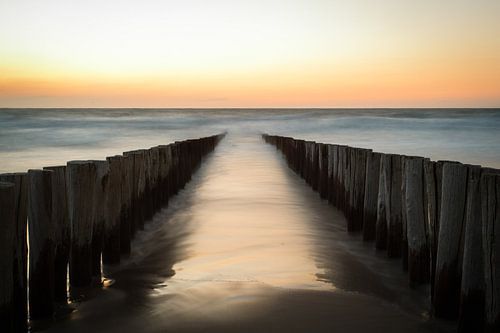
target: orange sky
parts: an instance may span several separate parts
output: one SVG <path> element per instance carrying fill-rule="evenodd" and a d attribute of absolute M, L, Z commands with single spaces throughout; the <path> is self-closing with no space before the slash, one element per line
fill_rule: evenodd
<path fill-rule="evenodd" d="M 241 1 L 216 0 L 211 2 L 192 0 L 178 2 L 144 0 L 138 8 L 135 2 L 110 1 L 103 5 L 96 0 L 74 5 L 64 1 L 40 1 L 35 4 L 26 0 L 0 4 L 0 107 L 434 107 L 500 107 L 500 0 L 459 1 L 427 1 L 383 0 L 376 2 L 368 0 L 340 1 L 333 0 Z"/>

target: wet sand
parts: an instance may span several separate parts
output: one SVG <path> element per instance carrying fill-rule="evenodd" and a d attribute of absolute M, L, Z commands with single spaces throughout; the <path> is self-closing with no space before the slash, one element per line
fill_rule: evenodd
<path fill-rule="evenodd" d="M 133 255 L 119 266 L 105 269 L 105 276 L 115 281 L 111 286 L 92 292 L 85 301 L 75 304 L 76 310 L 68 317 L 52 324 L 46 332 L 352 332 L 446 332 L 455 330 L 452 324 L 430 319 L 426 312 L 428 308 L 425 290 L 414 291 L 408 288 L 406 274 L 402 272 L 399 261 L 385 258 L 385 254 L 374 250 L 372 244 L 362 243 L 360 235 L 347 234 L 343 216 L 314 192 L 287 167 L 283 159 L 273 147 L 266 145 L 256 136 L 238 136 L 230 133 L 194 176 L 192 181 L 137 236 L 133 244 Z"/>

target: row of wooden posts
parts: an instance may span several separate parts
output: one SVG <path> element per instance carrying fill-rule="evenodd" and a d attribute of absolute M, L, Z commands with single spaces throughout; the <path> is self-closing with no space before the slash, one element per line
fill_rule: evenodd
<path fill-rule="evenodd" d="M 263 139 L 284 153 L 290 167 L 302 177 L 325 199 L 343 211 L 346 218 L 348 231 L 362 233 L 363 241 L 373 241 L 376 249 L 386 250 L 390 258 L 402 258 L 402 268 L 408 272 L 410 287 L 430 283 L 431 312 L 437 317 L 454 320 L 458 319 L 459 332 L 500 332 L 500 170 L 450 161 L 432 161 L 428 158 L 375 152 L 369 149 L 358 148 L 341 145 L 320 143 L 264 134 Z"/>
<path fill-rule="evenodd" d="M 70 291 L 101 283 L 101 263 L 113 265 L 119 264 L 122 257 L 131 254 L 131 240 L 136 232 L 144 227 L 144 223 L 152 218 L 153 214 L 168 203 L 170 197 L 177 193 L 190 179 L 191 175 L 201 162 L 203 156 L 213 150 L 224 134 L 177 142 L 145 149 L 125 152 L 121 155 L 108 157 L 101 161 L 70 161 L 64 166 L 46 167 L 41 170 L 30 170 L 26 173 L 0 174 L 0 332 L 25 332 L 28 327 L 28 314 L 31 321 L 52 317 L 56 303 L 66 304 L 68 297 L 68 266 Z"/>

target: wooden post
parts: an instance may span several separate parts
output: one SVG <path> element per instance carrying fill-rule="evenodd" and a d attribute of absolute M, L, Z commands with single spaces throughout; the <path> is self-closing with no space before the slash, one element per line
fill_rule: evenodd
<path fill-rule="evenodd" d="M 343 155 L 344 155 L 343 151 L 346 146 L 337 146 L 336 153 L 337 163 L 334 164 L 334 200 L 333 205 L 340 209 L 342 202 L 343 192 L 342 188 L 343 184 L 342 174 L 343 168 Z"/>
<path fill-rule="evenodd" d="M 484 263 L 485 287 L 485 320 L 485 328 L 487 332 L 500 332 L 500 175 L 484 174 L 481 178 L 480 188 L 481 194 L 482 216 L 482 234 Z"/>
<path fill-rule="evenodd" d="M 28 265 L 27 260 L 27 221 L 28 199 L 28 178 L 27 173 L 11 173 L 7 174 L 0 174 L 0 182 L 14 183 L 15 201 L 15 235 L 14 242 L 15 246 L 14 261 L 13 291 L 14 295 L 14 331 L 19 332 L 27 331 L 28 306 L 27 297 L 27 276 L 28 272 L 27 269 Z"/>
<path fill-rule="evenodd" d="M 334 180 L 334 172 L 336 167 L 335 165 L 337 162 L 336 154 L 337 146 L 335 145 L 329 144 L 328 146 L 327 144 L 328 154 L 328 176 L 327 174 L 328 180 L 327 187 L 328 195 L 328 199 L 329 203 L 333 204 L 334 202 L 335 189 Z"/>
<path fill-rule="evenodd" d="M 363 231 L 363 223 L 365 210 L 364 209 L 365 186 L 366 176 L 366 167 L 367 155 L 372 151 L 367 149 L 356 149 L 355 153 L 355 157 L 356 161 L 354 167 L 353 197 L 352 218 L 352 231 Z"/>
<path fill-rule="evenodd" d="M 424 189 L 424 158 L 418 157 L 410 157 L 405 159 L 405 207 L 407 222 L 408 260 L 408 270 L 410 286 L 415 286 L 429 282 L 429 250 L 427 240 L 427 233 L 425 220 Z"/>
<path fill-rule="evenodd" d="M 120 251 L 122 255 L 129 255 L 131 251 L 131 244 L 133 216 L 133 190 L 134 176 L 133 172 L 134 160 L 133 155 L 125 155 L 123 158 L 123 164 L 121 176 L 121 202 L 120 225 Z"/>
<path fill-rule="evenodd" d="M 144 204 L 144 211 L 143 220 L 141 225 L 141 229 L 143 229 L 145 223 L 151 219 L 154 213 L 154 206 L 152 190 L 153 184 L 152 158 L 150 149 L 141 150 L 143 155 L 144 173 L 144 187 L 142 196 Z"/>
<path fill-rule="evenodd" d="M 93 196 L 93 207 L 94 217 L 92 231 L 92 275 L 94 280 L 97 284 L 101 284 L 102 276 L 101 257 L 103 245 L 104 227 L 106 223 L 107 213 L 107 200 L 109 188 L 109 163 L 104 160 L 96 160 L 91 162 L 95 165 L 96 173 Z"/>
<path fill-rule="evenodd" d="M 444 162 L 442 169 L 442 181 L 440 223 L 438 243 L 434 296 L 434 312 L 437 317 L 449 319 L 454 319 L 458 316 L 461 278 L 461 246 L 464 228 L 464 219 L 467 182 L 467 167 L 459 163 L 449 162 Z"/>
<path fill-rule="evenodd" d="M 321 199 L 328 199 L 328 145 L 319 142 L 318 147 L 318 167 L 319 171 L 318 180 L 318 188 Z"/>
<path fill-rule="evenodd" d="M 299 154 L 297 158 L 298 160 L 298 164 L 299 174 L 304 180 L 305 178 L 305 174 L 306 148 L 306 142 L 303 140 L 298 140 L 298 150 Z"/>
<path fill-rule="evenodd" d="M 54 242 L 55 247 L 54 270 L 54 301 L 67 303 L 67 270 L 69 259 L 71 229 L 69 221 L 67 202 L 66 169 L 66 166 L 54 166 L 52 167 L 44 167 L 44 170 L 48 170 L 52 171 L 52 222 L 54 226 Z"/>
<path fill-rule="evenodd" d="M 347 207 L 344 213 L 347 219 L 347 225 L 348 231 L 355 231 L 353 218 L 354 202 L 354 192 L 355 180 L 356 156 L 356 152 L 358 148 L 348 147 L 348 174 L 347 178 L 348 182 L 346 197 Z"/>
<path fill-rule="evenodd" d="M 481 207 L 481 193 L 480 188 L 481 166 L 470 166 L 468 171 L 467 191 L 465 225 L 464 242 L 464 251 L 462 267 L 461 296 L 460 300 L 459 321 L 459 331 L 464 332 L 483 331 L 484 321 L 485 287 L 483 261 Z"/>
<path fill-rule="evenodd" d="M 364 200 L 363 230 L 363 240 L 367 241 L 371 241 L 375 239 L 377 216 L 377 203 L 379 187 L 380 164 L 381 154 L 376 152 L 367 152 L 366 169 L 365 191 Z"/>
<path fill-rule="evenodd" d="M 153 212 L 156 213 L 161 207 L 161 202 L 159 189 L 160 187 L 161 172 L 160 167 L 160 151 L 159 147 L 153 147 L 150 149 L 151 163 L 151 175 L 152 183 L 151 187 L 153 202 Z"/>
<path fill-rule="evenodd" d="M 387 231 L 387 255 L 391 258 L 397 258 L 401 256 L 402 238 L 402 191 L 401 193 L 402 181 L 401 155 L 391 154 L 391 166 L 390 185 L 389 192 L 386 193 L 390 207 L 387 219 L 388 230 Z"/>
<path fill-rule="evenodd" d="M 144 152 L 141 150 L 136 150 L 134 151 L 124 152 L 123 155 L 128 157 L 129 155 L 133 157 L 133 170 L 132 197 L 132 213 L 133 215 L 131 221 L 131 238 L 135 234 L 136 230 L 143 229 L 145 213 L 145 201 L 144 197 L 145 183 L 145 171 Z"/>
<path fill-rule="evenodd" d="M 122 177 L 124 165 L 124 158 L 120 155 L 108 157 L 107 158 L 109 165 L 108 188 L 106 215 L 104 226 L 103 235 L 104 240 L 103 244 L 102 259 L 103 264 L 111 265 L 120 263 L 120 256 L 121 252 L 120 245 L 120 240 L 121 234 L 120 229 L 120 225 L 122 210 Z"/>
<path fill-rule="evenodd" d="M 402 155 L 401 158 L 402 180 L 401 189 L 401 198 L 402 208 L 401 212 L 402 230 L 402 242 L 401 247 L 402 267 L 404 271 L 408 271 L 408 259 L 409 255 L 408 250 L 408 233 L 407 220 L 406 197 L 406 180 L 407 176 L 406 171 L 406 160 L 413 158 L 408 156 Z M 422 195 L 423 209 L 425 209 L 425 195 L 424 194 L 425 192 L 422 188 Z M 424 210 L 423 215 L 425 224 L 425 210 Z M 423 174 L 423 160 L 422 162 L 422 172 Z M 424 178 L 422 174 L 422 183 Z M 410 283 L 411 285 L 411 278 Z"/>
<path fill-rule="evenodd" d="M 53 172 L 48 170 L 28 170 L 29 184 L 29 204 L 28 215 L 29 237 L 29 304 L 30 318 L 34 320 L 52 317 L 54 310 L 53 302 L 54 300 L 54 262 L 55 246 L 54 242 L 55 232 L 55 224 L 52 218 L 52 176 Z"/>
<path fill-rule="evenodd" d="M 434 290 L 435 272 L 437 256 L 437 249 L 439 230 L 439 226 L 438 221 L 439 219 L 437 199 L 437 183 L 435 171 L 436 163 L 426 159 L 424 162 L 424 181 L 425 191 L 424 195 L 425 203 L 425 216 L 428 235 L 430 271 L 430 289 L 431 301 L 434 297 Z"/>
<path fill-rule="evenodd" d="M 165 161 L 166 165 L 165 168 L 165 172 L 163 190 L 162 190 L 165 194 L 164 204 L 167 205 L 169 200 L 169 199 L 173 193 L 172 186 L 172 180 L 170 177 L 172 166 L 173 161 L 172 160 L 172 146 L 170 145 L 166 145 L 164 149 L 166 154 Z"/>
<path fill-rule="evenodd" d="M 171 196 L 177 194 L 180 189 L 180 184 L 179 177 L 180 179 L 179 170 L 179 146 L 177 143 L 173 143 L 171 144 L 170 144 L 172 155 L 172 166 L 169 178 L 170 180 Z"/>
<path fill-rule="evenodd" d="M 69 161 L 67 165 L 68 208 L 70 222 L 72 227 L 71 232 L 71 240 L 72 244 L 71 248 L 69 269 L 70 273 L 70 283 L 71 287 L 83 287 L 90 286 L 92 281 L 92 231 L 94 216 L 93 206 L 94 204 L 92 196 L 94 192 L 95 180 L 97 176 L 96 165 L 89 161 Z"/>
<path fill-rule="evenodd" d="M 377 210 L 376 233 L 375 244 L 377 249 L 387 249 L 387 221 L 390 215 L 390 210 L 388 194 L 390 192 L 391 166 L 391 156 L 386 154 L 381 154 L 380 163 L 380 169 L 377 204 Z"/>
<path fill-rule="evenodd" d="M 16 234 L 16 200 L 15 185 L 12 183 L 0 182 L 0 227 L 2 231 L 0 234 L 0 318 L 0 324 L 4 332 L 15 332 L 16 327 L 15 321 L 17 309 L 15 305 L 13 285 L 14 287 L 14 275 L 15 263 L 13 259 L 16 252 L 16 246 L 15 242 Z"/>

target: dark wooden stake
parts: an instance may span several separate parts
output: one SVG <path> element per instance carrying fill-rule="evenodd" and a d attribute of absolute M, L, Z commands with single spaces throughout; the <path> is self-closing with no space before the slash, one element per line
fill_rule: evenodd
<path fill-rule="evenodd" d="M 68 209 L 71 226 L 71 240 L 72 244 L 71 248 L 69 269 L 70 273 L 70 285 L 77 288 L 90 286 L 92 282 L 92 230 L 94 218 L 94 202 L 93 198 L 95 181 L 97 174 L 96 166 L 90 161 L 69 161 L 67 165 Z"/>
<path fill-rule="evenodd" d="M 440 223 L 438 242 L 436 269 L 433 304 L 434 308 L 434 312 L 437 317 L 449 319 L 456 319 L 458 315 L 461 279 L 461 248 L 464 230 L 465 210 L 465 206 L 467 186 L 467 167 L 459 163 L 449 162 L 444 162 L 442 169 L 442 180 Z"/>
<path fill-rule="evenodd" d="M 459 331 L 464 332 L 483 331 L 484 322 L 485 286 L 483 266 L 483 253 L 482 242 L 481 199 L 480 186 L 481 166 L 470 166 L 468 174 L 465 224 L 464 249 L 462 268 L 461 292 L 459 316 Z"/>
<path fill-rule="evenodd" d="M 16 307 L 14 301 L 14 261 L 13 259 L 16 252 L 15 236 L 16 216 L 16 200 L 15 185 L 12 183 L 0 182 L 0 227 L 2 231 L 0 235 L 0 323 L 3 332 L 15 332 Z"/>
<path fill-rule="evenodd" d="M 102 256 L 103 264 L 112 265 L 120 263 L 120 257 L 121 253 L 120 244 L 120 225 L 122 210 L 122 177 L 124 160 L 123 156 L 119 155 L 118 156 L 106 157 L 109 164 L 108 187 L 106 220 L 104 226 L 104 242 Z"/>
<path fill-rule="evenodd" d="M 28 308 L 27 292 L 28 288 L 27 286 L 28 282 L 27 277 L 28 272 L 27 267 L 28 267 L 27 256 L 28 251 L 27 244 L 27 221 L 28 199 L 28 178 L 27 173 L 11 173 L 7 174 L 0 174 L 0 181 L 13 183 L 15 194 L 15 214 L 16 218 L 15 227 L 15 244 L 14 265 L 13 269 L 14 273 L 13 281 L 14 303 L 14 331 L 19 332 L 23 332 L 27 331 Z"/>
<path fill-rule="evenodd" d="M 29 202 L 28 215 L 29 237 L 29 307 L 30 319 L 35 320 L 49 318 L 53 315 L 54 309 L 54 281 L 55 233 L 55 223 L 52 218 L 52 176 L 53 172 L 48 170 L 28 170 L 29 184 Z"/>
<path fill-rule="evenodd" d="M 488 174 L 484 174 L 481 178 L 481 185 L 482 223 L 483 228 L 482 233 L 484 263 L 485 287 L 485 312 L 486 316 L 485 329 L 488 332 L 500 332 L 500 175 Z"/>
<path fill-rule="evenodd" d="M 55 256 L 54 261 L 54 298 L 56 302 L 66 303 L 68 294 L 67 285 L 67 279 L 70 245 L 71 227 L 70 227 L 67 203 L 66 166 L 54 166 L 52 167 L 44 167 L 44 170 L 48 170 L 52 171 L 52 220 L 55 228 L 54 233 Z"/>
<path fill-rule="evenodd" d="M 408 256 L 408 267 L 409 281 L 411 286 L 415 286 L 429 282 L 429 270 L 430 266 L 429 261 L 429 249 L 427 239 L 427 233 L 425 220 L 424 216 L 425 212 L 424 197 L 424 168 L 423 166 L 424 158 L 415 157 L 405 159 L 405 206 L 407 226 Z"/>

